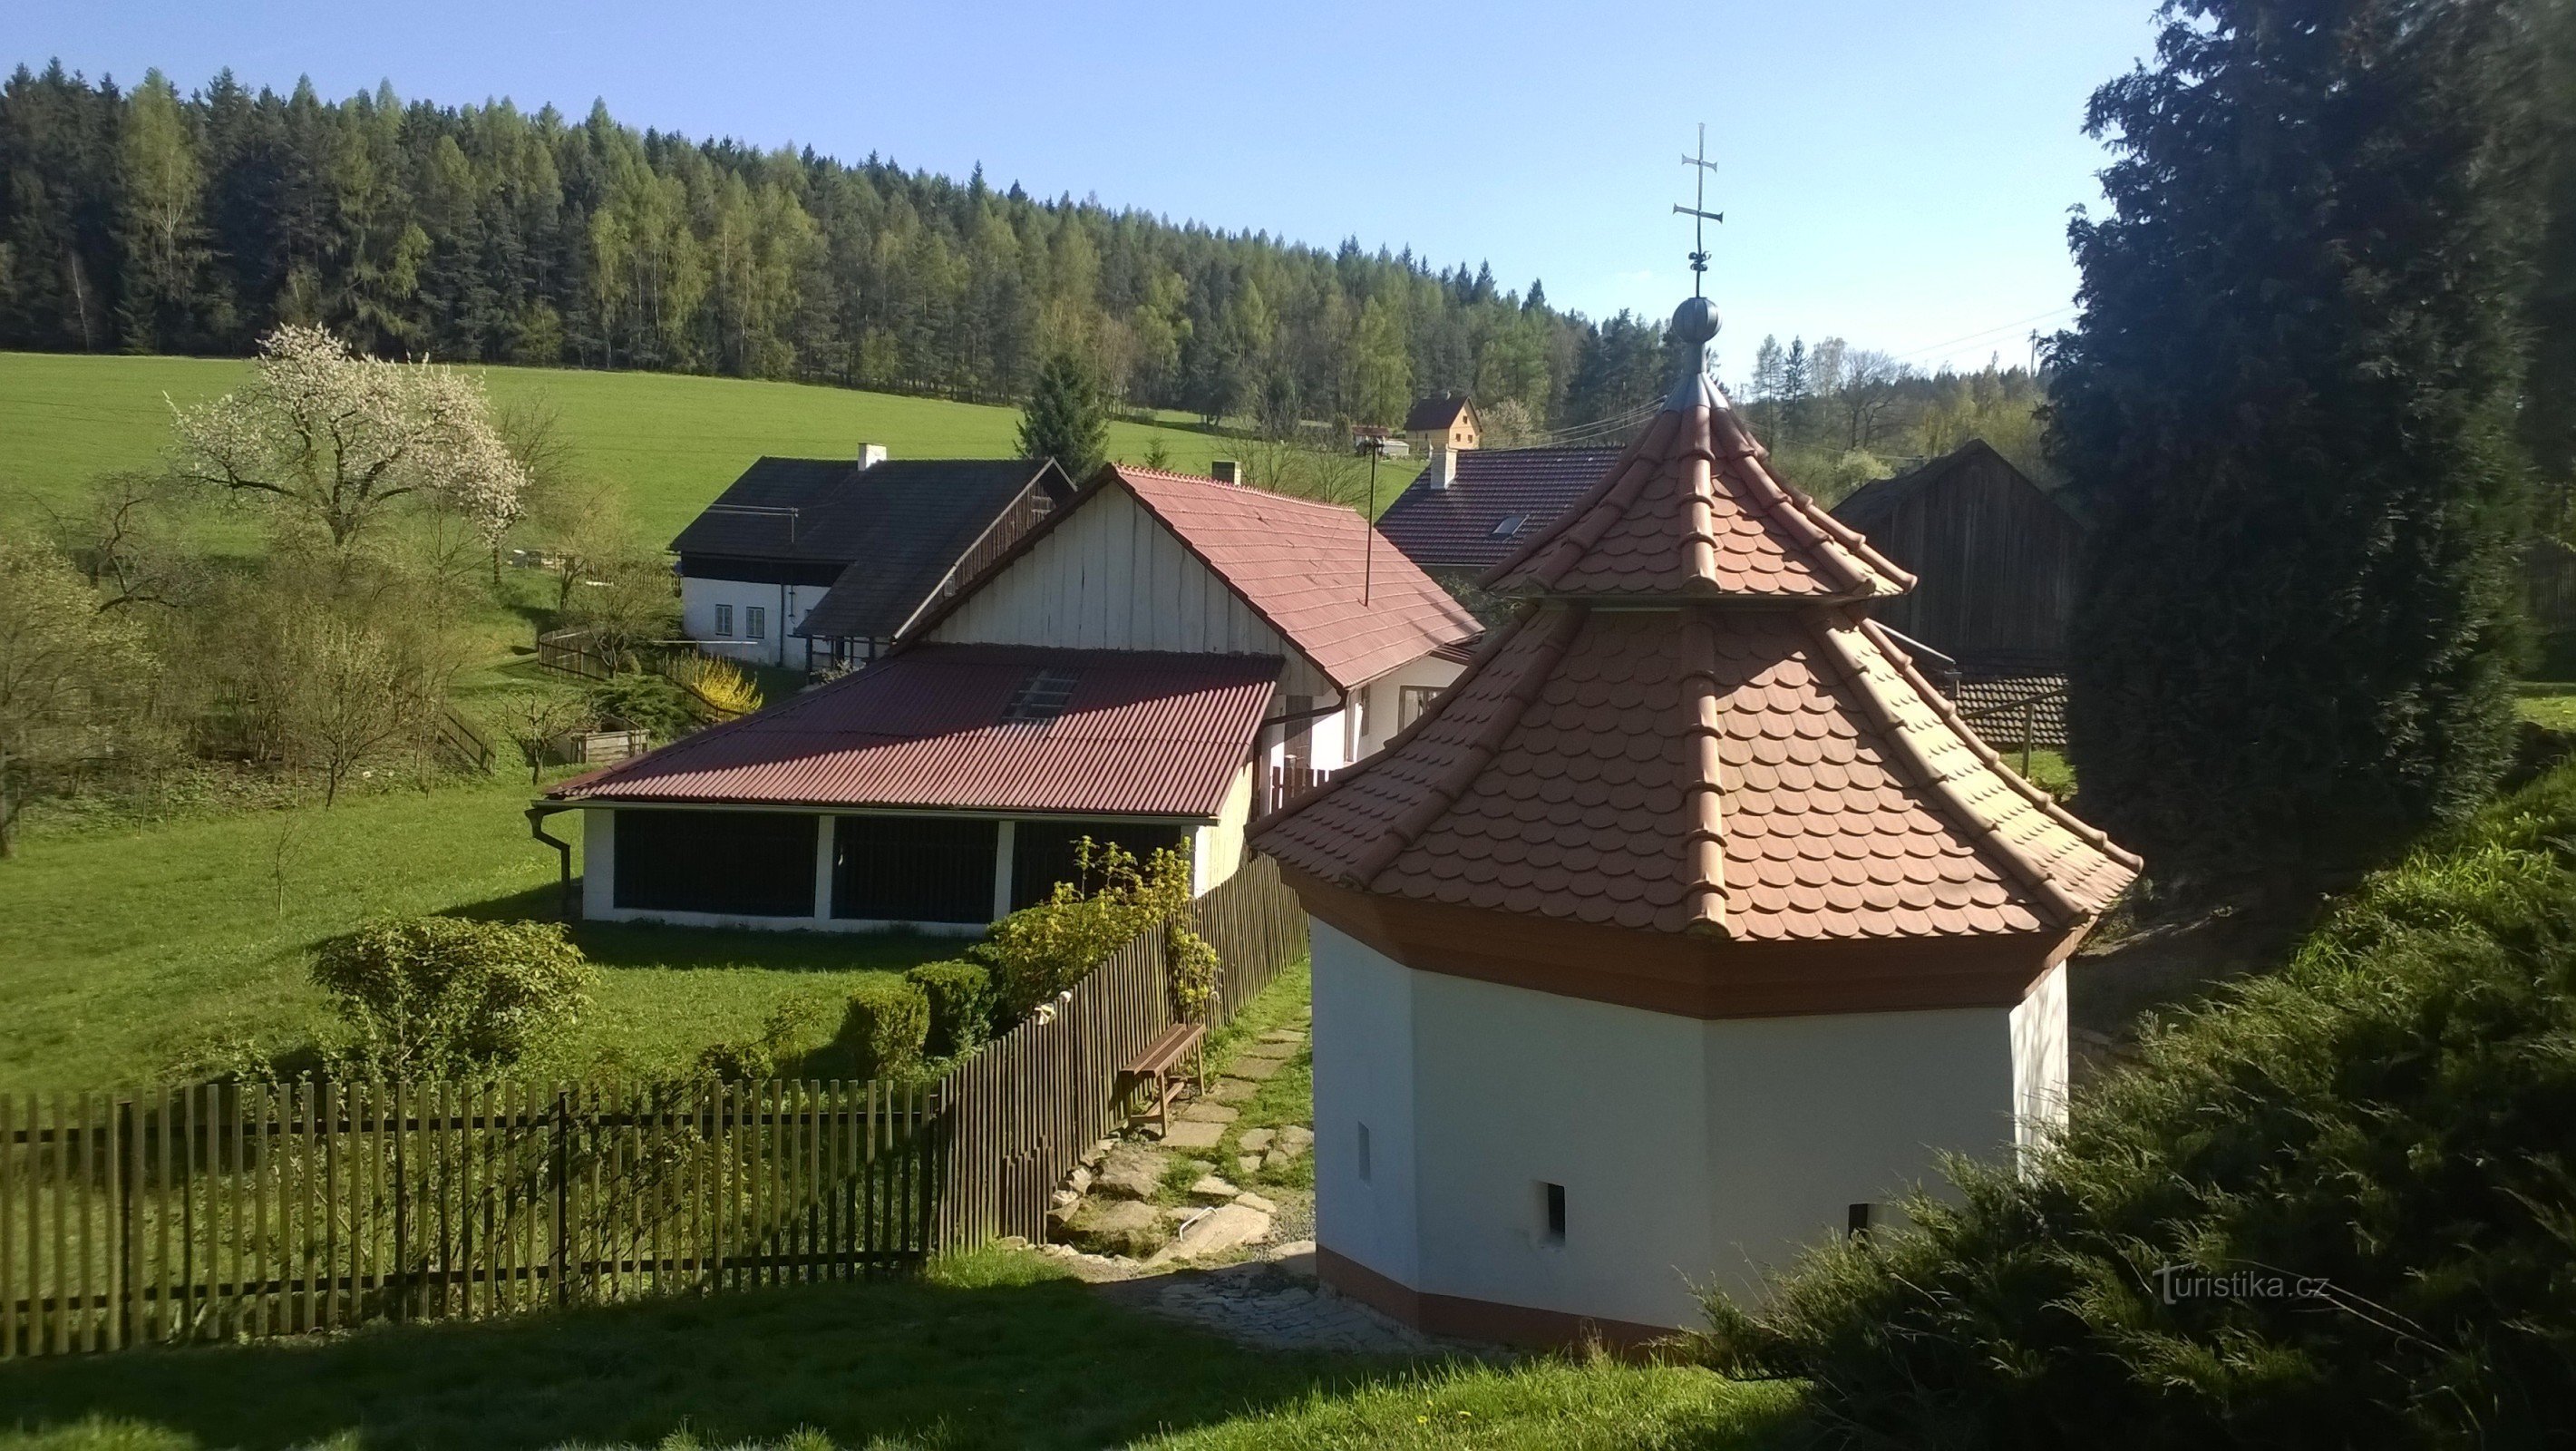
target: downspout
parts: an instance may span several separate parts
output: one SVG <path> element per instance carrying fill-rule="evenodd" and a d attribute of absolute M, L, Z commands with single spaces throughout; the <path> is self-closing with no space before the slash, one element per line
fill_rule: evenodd
<path fill-rule="evenodd" d="M 554 814 L 579 808 L 568 804 L 555 802 L 539 802 L 530 806 L 525 813 L 534 839 L 554 848 L 559 855 L 560 871 L 560 913 L 562 920 L 568 923 L 580 920 L 579 905 L 573 882 L 571 843 L 548 834 L 544 826 L 545 819 Z"/>

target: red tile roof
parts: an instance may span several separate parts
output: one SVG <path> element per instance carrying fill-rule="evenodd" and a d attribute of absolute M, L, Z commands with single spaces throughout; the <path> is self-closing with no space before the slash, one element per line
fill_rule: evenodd
<path fill-rule="evenodd" d="M 1775 480 L 1762 465 L 1763 450 L 1704 379 L 1696 407 L 1666 410 L 1585 496 L 1494 568 L 1484 582 L 1497 589 L 1608 597 L 1646 595 L 1831 599 L 1889 598 L 1912 588 L 1914 578 L 1805 496 Z"/>
<path fill-rule="evenodd" d="M 1104 489 L 1122 487 L 1329 679 L 1345 690 L 1437 650 L 1474 640 L 1482 628 L 1473 615 L 1379 535 L 1364 558 L 1372 530 L 1349 508 L 1207 479 L 1115 464 L 1105 466 L 1077 499 L 1058 509 L 984 573 L 987 581 L 1040 542 Z M 915 630 L 923 634 L 979 587 L 981 579 L 929 614 Z"/>
<path fill-rule="evenodd" d="M 2097 914 L 2133 878 L 2138 862 L 2021 780 L 1973 735 L 1865 611 L 1911 581 L 1768 474 L 1720 395 L 1704 383 L 1685 390 L 1558 529 L 1495 574 L 1539 601 L 1389 748 L 1258 827 L 1254 845 L 1311 877 L 1377 894 L 1605 926 L 1741 940 L 1905 939 L 2065 932 Z"/>
<path fill-rule="evenodd" d="M 1457 454 L 1455 481 L 1441 488 L 1426 469 L 1379 518 L 1378 530 L 1416 563 L 1427 568 L 1488 568 L 1513 553 L 1524 541 L 1540 536 L 1575 502 L 1586 497 L 1620 455 L 1618 449 L 1538 448 L 1502 450 L 1463 450 Z M 1514 520 L 1517 526 L 1502 533 L 1500 527 Z"/>
<path fill-rule="evenodd" d="M 1283 664 L 1277 657 L 1062 650 L 1009 646 L 926 644 L 909 647 L 854 675 L 554 789 L 552 797 L 580 802 L 665 802 L 1005 810 L 1044 813 L 1213 817 L 1247 761 Z M 1022 684 L 1039 668 L 1070 674 L 1073 688 L 1061 714 L 1041 722 L 1003 723 L 1000 716 Z"/>

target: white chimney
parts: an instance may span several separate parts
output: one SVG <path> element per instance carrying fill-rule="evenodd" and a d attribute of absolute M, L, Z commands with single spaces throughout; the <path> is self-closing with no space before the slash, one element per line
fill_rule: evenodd
<path fill-rule="evenodd" d="M 886 461 L 889 456 L 887 446 L 873 443 L 863 443 L 858 447 L 856 463 L 859 469 L 863 471 Z"/>
<path fill-rule="evenodd" d="M 1243 481 L 1240 461 L 1229 459 L 1218 459 L 1212 461 L 1209 467 L 1209 476 L 1215 481 L 1230 485 L 1241 485 Z"/>
<path fill-rule="evenodd" d="M 1444 445 L 1434 445 L 1431 449 L 1427 473 L 1434 489 L 1447 489 L 1454 483 L 1457 471 L 1457 450 Z"/>

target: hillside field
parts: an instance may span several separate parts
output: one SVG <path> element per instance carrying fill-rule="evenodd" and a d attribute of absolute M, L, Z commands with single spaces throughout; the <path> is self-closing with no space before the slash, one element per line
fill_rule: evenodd
<path fill-rule="evenodd" d="M 896 458 L 1006 456 L 1015 450 L 1016 409 L 800 384 L 639 372 L 477 367 L 497 405 L 532 400 L 554 408 L 582 472 L 625 487 L 636 519 L 648 537 L 668 539 L 758 456 L 847 457 L 864 441 L 885 444 Z M 195 403 L 233 388 L 250 369 L 245 360 L 0 353 L 0 528 L 29 526 L 69 500 L 98 472 L 150 466 L 168 440 L 169 403 Z M 1159 437 L 1175 469 L 1202 472 L 1212 458 L 1240 456 L 1246 443 L 1173 416 L 1169 424 L 1112 423 L 1111 454 L 1132 463 Z M 1412 473 L 1401 463 L 1387 470 L 1381 501 L 1391 499 Z"/>

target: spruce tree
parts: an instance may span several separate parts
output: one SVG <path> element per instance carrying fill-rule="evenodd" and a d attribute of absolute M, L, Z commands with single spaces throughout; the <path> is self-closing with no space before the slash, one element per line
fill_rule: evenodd
<path fill-rule="evenodd" d="M 1029 401 L 1023 410 L 1018 439 L 1020 453 L 1027 458 L 1053 458 L 1077 484 L 1086 481 L 1107 458 L 1108 426 L 1106 403 L 1088 364 L 1072 352 L 1057 352 L 1040 366 Z"/>
<path fill-rule="evenodd" d="M 2071 224 L 2084 308 L 2076 330 L 2056 340 L 2051 452 L 2096 522 L 2071 638 L 2071 747 L 2089 816 L 2138 849 L 2168 884 L 2209 884 L 2243 872 L 2312 873 L 2350 863 L 2480 799 L 2506 764 L 2510 714 L 2505 549 L 2521 482 L 2509 435 L 2531 151 L 2527 39 L 2513 0 L 2171 0 L 2155 63 L 2104 85 L 2092 98 L 2087 128 L 2116 154 L 2102 178 L 2111 213 Z"/>

